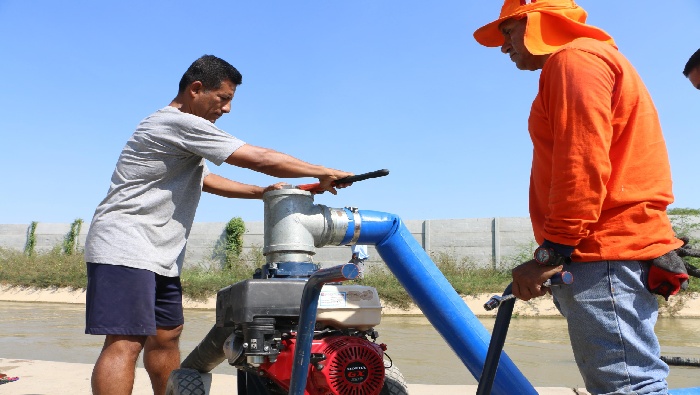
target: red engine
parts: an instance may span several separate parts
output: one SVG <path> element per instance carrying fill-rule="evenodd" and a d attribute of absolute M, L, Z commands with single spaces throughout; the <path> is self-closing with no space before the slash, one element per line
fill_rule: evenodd
<path fill-rule="evenodd" d="M 360 337 L 344 336 L 332 336 L 317 340 L 312 343 L 308 377 L 305 395 L 378 395 L 383 387 L 385 372 L 383 358 L 384 344 L 379 345 Z M 260 370 L 264 372 L 266 376 L 286 390 L 289 389 L 296 342 L 295 338 L 282 340 L 283 348 L 274 363 L 268 362 L 260 366 Z"/>

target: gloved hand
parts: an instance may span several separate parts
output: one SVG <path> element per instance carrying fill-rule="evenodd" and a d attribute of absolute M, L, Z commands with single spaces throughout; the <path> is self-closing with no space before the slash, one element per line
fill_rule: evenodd
<path fill-rule="evenodd" d="M 700 258 L 700 249 L 696 249 L 692 248 L 689 244 L 689 239 L 686 237 L 679 238 L 685 243 L 675 252 L 681 257 L 693 257 Z M 691 276 L 700 278 L 700 269 L 686 262 L 686 267 L 687 273 Z"/>
<path fill-rule="evenodd" d="M 648 277 L 647 286 L 650 292 L 663 296 L 667 301 L 669 296 L 677 294 L 681 290 L 685 290 L 688 286 L 689 275 L 685 263 L 674 250 L 650 261 L 651 263 Z"/>

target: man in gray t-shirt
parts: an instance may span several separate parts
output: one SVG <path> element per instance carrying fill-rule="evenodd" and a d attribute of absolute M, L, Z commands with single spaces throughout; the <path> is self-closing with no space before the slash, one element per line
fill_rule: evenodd
<path fill-rule="evenodd" d="M 168 105 L 144 119 L 126 144 L 118 160 L 107 195 L 95 211 L 85 245 L 88 279 L 86 314 L 86 333 L 106 335 L 104 346 L 92 373 L 93 394 L 129 393 L 133 386 L 135 365 L 140 353 L 144 350 L 144 365 L 149 374 L 155 394 L 164 394 L 169 372 L 180 365 L 179 338 L 183 326 L 182 293 L 179 277 L 187 240 L 202 190 L 225 197 L 260 199 L 267 190 L 279 189 L 283 183 L 274 184 L 267 188 L 235 182 L 210 172 L 205 163 L 206 159 L 218 166 L 224 163 L 250 169 L 280 178 L 317 177 L 321 188 L 335 194 L 333 182 L 352 174 L 305 162 L 277 151 L 248 144 L 217 128 L 214 121 L 229 111 L 236 88 L 242 81 L 241 75 L 233 66 L 215 56 L 205 55 L 194 62 L 183 75 L 176 98 Z"/>

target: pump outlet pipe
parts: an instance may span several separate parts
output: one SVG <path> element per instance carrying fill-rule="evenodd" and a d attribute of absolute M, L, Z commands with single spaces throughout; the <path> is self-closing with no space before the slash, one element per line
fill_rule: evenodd
<path fill-rule="evenodd" d="M 310 352 L 313 340 L 315 326 L 319 299 L 322 288 L 325 283 L 339 281 L 351 280 L 357 277 L 359 273 L 357 266 L 351 263 L 319 270 L 309 277 L 303 291 L 300 309 L 299 326 L 297 334 L 297 345 L 295 349 L 289 393 L 289 395 L 304 395 L 309 372 Z"/>

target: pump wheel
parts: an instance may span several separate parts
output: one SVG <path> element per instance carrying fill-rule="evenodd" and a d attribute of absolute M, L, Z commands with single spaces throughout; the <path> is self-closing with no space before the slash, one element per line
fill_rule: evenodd
<path fill-rule="evenodd" d="M 166 395 L 205 395 L 205 391 L 203 382 L 200 373 L 193 369 L 177 369 L 172 371 L 168 379 L 166 387 Z"/>
<path fill-rule="evenodd" d="M 408 395 L 407 384 L 402 374 L 395 365 L 392 364 L 391 366 L 385 369 L 385 379 L 384 384 L 380 392 L 380 395 Z"/>

